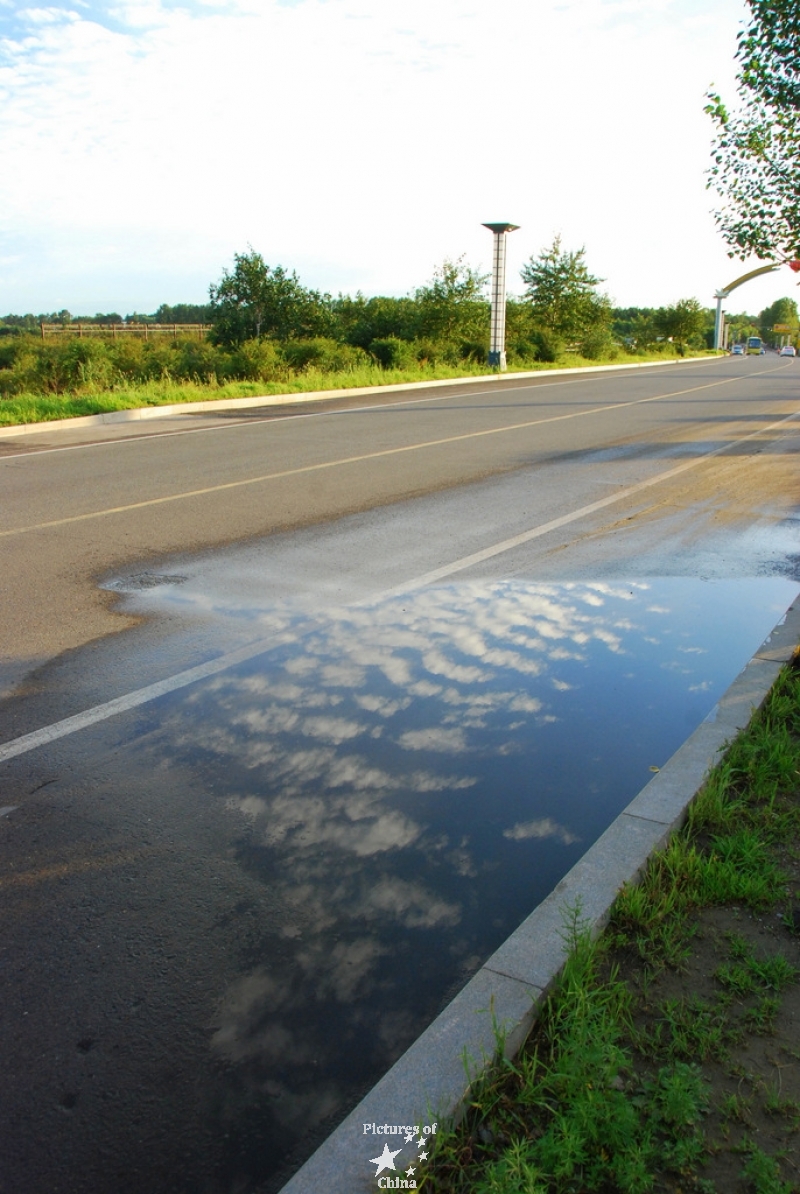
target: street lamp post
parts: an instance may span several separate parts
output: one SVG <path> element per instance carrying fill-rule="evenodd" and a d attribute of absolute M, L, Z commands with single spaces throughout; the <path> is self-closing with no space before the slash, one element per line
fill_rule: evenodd
<path fill-rule="evenodd" d="M 506 256 L 506 234 L 520 227 L 504 221 L 504 223 L 489 223 L 482 225 L 491 231 L 494 238 L 493 251 L 491 303 L 491 319 L 489 365 L 504 370 L 506 369 L 505 334 L 506 304 L 505 276 Z"/>

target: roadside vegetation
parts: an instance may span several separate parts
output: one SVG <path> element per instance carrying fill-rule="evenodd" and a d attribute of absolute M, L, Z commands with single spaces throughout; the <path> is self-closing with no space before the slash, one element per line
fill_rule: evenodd
<path fill-rule="evenodd" d="M 717 226 L 729 246 L 730 256 L 792 262 L 792 268 L 800 271 L 800 3 L 796 0 L 747 0 L 747 24 L 739 31 L 737 55 L 737 105 L 730 110 L 719 94 L 708 92 L 706 111 L 716 127 L 708 182 L 722 201 L 715 214 Z"/>
<path fill-rule="evenodd" d="M 447 1135 L 437 1135 L 436 1152 L 421 1188 L 432 1194 L 544 1194 L 680 1192 L 731 1194 L 789 1194 L 800 1189 L 800 1040 L 797 1034 L 800 996 L 800 664 L 786 668 L 764 706 L 730 748 L 691 805 L 686 825 L 650 863 L 641 883 L 620 893 L 608 928 L 593 942 L 576 911 L 565 931 L 572 949 L 569 961 L 521 1056 L 498 1065 L 473 1092 L 462 1124 Z"/>
<path fill-rule="evenodd" d="M 208 305 L 161 306 L 154 316 L 108 314 L 77 320 L 64 310 L 46 317 L 8 316 L 0 320 L 0 424 L 13 424 L 167 403 L 398 383 L 486 374 L 490 309 L 485 294 L 487 278 L 461 259 L 443 262 L 428 282 L 405 297 L 326 296 L 304 286 L 293 272 L 269 265 L 252 249 L 235 256 L 233 265 L 211 289 Z M 708 348 L 714 317 L 692 298 L 658 310 L 616 312 L 586 265 L 584 250 L 564 251 L 558 238 L 522 268 L 523 295 L 508 300 L 506 341 L 509 370 L 667 359 Z"/>

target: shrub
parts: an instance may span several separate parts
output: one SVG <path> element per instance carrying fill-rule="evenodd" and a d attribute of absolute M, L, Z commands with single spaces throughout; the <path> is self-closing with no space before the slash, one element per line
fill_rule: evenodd
<path fill-rule="evenodd" d="M 216 367 L 218 376 L 221 370 L 228 376 L 242 380 L 271 381 L 285 379 L 288 374 L 288 370 L 277 345 L 271 340 L 248 340 L 227 357 L 219 349 L 214 350 L 219 361 Z"/>
<path fill-rule="evenodd" d="M 459 346 L 459 355 L 461 360 L 473 362 L 479 364 L 488 362 L 488 352 L 489 348 L 488 343 L 481 340 L 473 339 L 464 339 Z"/>
<path fill-rule="evenodd" d="M 93 339 L 71 338 L 61 342 L 24 345 L 13 363 L 14 385 L 8 392 L 28 391 L 46 393 L 78 392 L 109 388 L 114 379 L 114 366 L 104 343 Z"/>
<path fill-rule="evenodd" d="M 108 353 L 118 376 L 118 381 L 142 383 L 150 379 L 148 345 L 139 336 L 124 336 L 113 342 Z"/>
<path fill-rule="evenodd" d="M 533 352 L 534 360 L 549 363 L 555 363 L 563 351 L 563 343 L 558 336 L 546 329 L 536 329 L 530 333 L 530 342 Z"/>
<path fill-rule="evenodd" d="M 370 363 L 368 354 L 361 348 L 323 337 L 318 337 L 313 339 L 291 340 L 281 344 L 281 352 L 284 360 L 294 372 L 314 371 L 325 372 L 344 372 L 354 370 Z"/>
<path fill-rule="evenodd" d="M 579 345 L 580 354 L 588 360 L 613 359 L 618 355 L 619 348 L 607 327 L 601 325 L 593 328 L 586 332 Z"/>
<path fill-rule="evenodd" d="M 411 367 L 417 363 L 414 343 L 393 336 L 373 340 L 369 346 L 369 352 L 378 363 L 385 369 L 401 369 Z"/>

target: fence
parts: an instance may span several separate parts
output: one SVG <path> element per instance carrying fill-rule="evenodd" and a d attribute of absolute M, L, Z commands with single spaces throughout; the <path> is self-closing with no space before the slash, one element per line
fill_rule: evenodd
<path fill-rule="evenodd" d="M 119 336 L 137 336 L 146 340 L 151 337 L 170 336 L 175 340 L 179 337 L 192 336 L 202 339 L 210 329 L 210 325 L 202 324 L 115 323 L 110 324 L 82 323 L 78 321 L 62 324 L 40 323 L 42 341 L 49 337 L 77 336 L 79 338 L 90 337 L 103 337 L 115 339 Z"/>

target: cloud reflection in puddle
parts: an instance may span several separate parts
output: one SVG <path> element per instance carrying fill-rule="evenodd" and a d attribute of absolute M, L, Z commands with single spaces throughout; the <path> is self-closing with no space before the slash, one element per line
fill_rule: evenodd
<path fill-rule="evenodd" d="M 264 1113 L 266 1132 L 298 1132 L 341 1105 L 381 1074 L 476 967 L 511 932 L 695 728 L 787 607 L 798 588 L 782 580 L 700 582 L 676 578 L 635 583 L 541 584 L 517 581 L 454 584 L 314 615 L 281 607 L 249 611 L 250 621 L 282 634 L 280 646 L 163 702 L 163 718 L 149 745 L 186 769 L 231 813 L 233 857 L 250 879 L 268 889 L 280 916 L 261 923 L 241 951 L 241 976 L 223 996 L 211 1046 L 215 1056 L 243 1069 L 241 1080 L 255 1092 L 272 1082 L 283 1094 Z M 192 608 L 192 583 L 158 597 Z M 242 618 L 243 610 L 228 602 L 212 615 Z"/>

